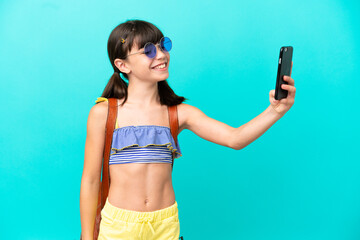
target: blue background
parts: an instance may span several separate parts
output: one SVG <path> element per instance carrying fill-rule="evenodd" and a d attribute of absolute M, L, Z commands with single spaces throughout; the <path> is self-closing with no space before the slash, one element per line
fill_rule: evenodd
<path fill-rule="evenodd" d="M 0 177 L 0 216 L 1 239 L 79 239 L 81 229 L 79 206 L 80 183 L 83 166 L 87 119 L 90 109 L 100 95 L 113 72 L 107 54 L 107 41 L 112 28 L 129 19 L 140 19 L 152 22 L 173 41 L 168 82 L 178 95 L 190 98 L 186 103 L 198 107 L 208 116 L 234 127 L 239 127 L 257 116 L 269 106 L 269 91 L 275 88 L 279 47 L 290 45 L 294 47 L 292 78 L 295 80 L 296 94 L 294 106 L 262 136 L 242 150 L 238 151 L 204 140 L 187 129 L 178 136 L 183 156 L 175 161 L 173 175 L 173 183 L 179 207 L 181 234 L 185 240 L 197 239 L 298 240 L 340 239 L 345 240 L 360 239 L 360 227 L 359 100 L 359 1 L 258 1 L 132 1 L 2 1 L 0 3 L 0 93 L 2 98 L 0 126 Z"/>

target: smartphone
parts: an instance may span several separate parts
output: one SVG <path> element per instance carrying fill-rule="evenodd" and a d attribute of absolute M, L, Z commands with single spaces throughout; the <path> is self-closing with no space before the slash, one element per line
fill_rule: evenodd
<path fill-rule="evenodd" d="M 278 65 L 277 77 L 276 81 L 275 94 L 275 99 L 278 100 L 282 99 L 287 97 L 288 93 L 288 91 L 281 88 L 281 84 L 287 84 L 287 82 L 283 80 L 283 76 L 286 75 L 286 76 L 290 76 L 291 67 L 293 51 L 293 47 L 291 46 L 282 46 L 280 50 Z"/>

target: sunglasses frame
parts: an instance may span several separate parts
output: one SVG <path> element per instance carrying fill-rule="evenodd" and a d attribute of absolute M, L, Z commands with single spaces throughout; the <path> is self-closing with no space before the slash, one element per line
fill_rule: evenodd
<path fill-rule="evenodd" d="M 150 42 L 146 43 L 144 47 L 144 50 L 142 50 L 138 52 L 127 55 L 126 58 L 129 56 L 141 53 L 145 53 L 145 50 L 148 45 L 154 45 L 155 47 L 155 52 L 156 50 L 157 51 L 156 45 L 157 47 L 159 44 L 159 49 L 163 50 L 161 51 L 169 52 L 167 51 L 166 50 L 162 48 L 160 44 L 163 39 L 168 38 L 172 44 L 172 42 L 171 39 L 168 37 L 164 36 L 164 38 L 163 36 L 157 44 L 154 44 Z M 148 56 L 145 54 L 148 58 L 152 59 L 152 58 Z M 156 51 L 155 54 L 155 56 L 153 58 L 156 56 Z M 169 51 L 173 48 L 171 46 L 171 49 Z"/>

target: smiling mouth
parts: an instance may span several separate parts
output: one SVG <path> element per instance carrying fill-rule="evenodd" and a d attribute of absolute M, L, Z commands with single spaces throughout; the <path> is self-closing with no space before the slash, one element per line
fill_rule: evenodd
<path fill-rule="evenodd" d="M 159 70 L 167 68 L 167 63 L 168 65 L 167 61 L 166 63 L 161 64 L 154 67 L 151 69 L 159 69 Z"/>

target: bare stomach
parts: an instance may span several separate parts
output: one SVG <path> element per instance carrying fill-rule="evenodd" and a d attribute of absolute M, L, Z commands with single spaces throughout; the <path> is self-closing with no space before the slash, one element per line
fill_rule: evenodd
<path fill-rule="evenodd" d="M 172 168 L 171 164 L 165 163 L 131 163 L 129 164 L 114 164 L 109 166 L 110 176 L 110 185 L 108 197 L 108 201 L 114 206 L 120 208 L 128 210 L 144 212 L 154 211 L 169 207 L 175 203 L 175 195 L 172 184 Z"/>

